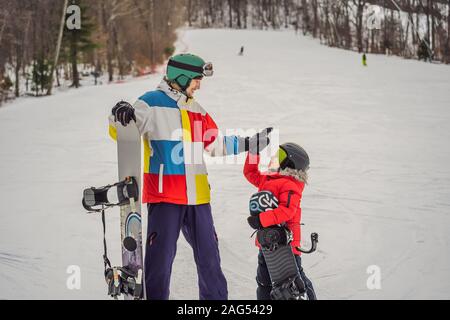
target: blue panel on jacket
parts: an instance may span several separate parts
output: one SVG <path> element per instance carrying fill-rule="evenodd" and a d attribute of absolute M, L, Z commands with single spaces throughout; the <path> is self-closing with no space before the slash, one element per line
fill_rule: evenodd
<path fill-rule="evenodd" d="M 148 92 L 139 98 L 139 100 L 141 100 L 151 107 L 163 107 L 174 108 L 178 108 L 177 104 L 178 103 L 163 92 L 158 90 L 154 91 Z"/>
<path fill-rule="evenodd" d="M 151 145 L 153 152 L 150 162 L 150 173 L 159 174 L 161 165 L 164 165 L 164 175 L 185 175 L 185 167 L 184 158 L 183 141 L 176 141 L 152 140 Z"/>

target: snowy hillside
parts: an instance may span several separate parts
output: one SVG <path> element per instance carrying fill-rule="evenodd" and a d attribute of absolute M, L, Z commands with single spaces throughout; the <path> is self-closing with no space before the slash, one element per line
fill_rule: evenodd
<path fill-rule="evenodd" d="M 313 282 L 319 299 L 393 299 L 450 298 L 450 292 L 450 127 L 450 67 L 382 56 L 368 56 L 369 68 L 363 68 L 358 54 L 326 47 L 290 32 L 207 30 L 189 30 L 181 33 L 178 50 L 193 52 L 215 63 L 215 77 L 204 80 L 196 98 L 213 116 L 221 128 L 261 128 L 275 126 L 281 130 L 281 140 L 301 143 L 311 155 L 311 181 L 304 194 L 303 207 L 303 238 L 308 244 L 308 235 L 314 231 L 320 233 L 319 252 L 303 258 L 305 271 Z M 116 146 L 107 135 L 107 117 L 112 106 L 120 99 L 133 101 L 144 92 L 154 89 L 161 78 L 160 74 L 119 84 L 81 88 L 45 98 L 23 98 L 0 109 L 0 288 L 0 299 L 32 298 L 59 299 L 106 299 L 106 287 L 103 279 L 102 250 L 102 229 L 100 215 L 86 215 L 81 205 L 81 196 L 83 188 L 116 182 Z M 241 165 L 217 165 L 209 165 L 215 223 L 219 238 L 223 269 L 228 280 L 230 299 L 255 299 L 256 249 L 253 245 L 252 232 L 246 222 L 249 196 L 255 191 L 244 179 Z M 172 278 L 171 299 L 198 299 L 196 272 L 191 250 L 181 236 Z M 107 213 L 110 259 L 119 264 L 118 210 Z M 72 264 L 82 268 L 81 290 L 67 290 L 67 268 Z M 368 290 L 366 268 L 375 264 L 381 268 L 381 290 Z M 236 55 L 242 44 L 246 50 L 244 57 Z"/>

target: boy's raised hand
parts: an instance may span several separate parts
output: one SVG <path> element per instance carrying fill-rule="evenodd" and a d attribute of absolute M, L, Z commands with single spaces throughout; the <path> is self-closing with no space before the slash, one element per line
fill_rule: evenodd
<path fill-rule="evenodd" d="M 270 140 L 269 136 L 273 129 L 272 127 L 265 129 L 259 133 L 258 133 L 252 137 L 250 137 L 246 138 L 245 145 L 245 151 L 249 151 L 251 154 L 258 155 L 270 144 Z"/>

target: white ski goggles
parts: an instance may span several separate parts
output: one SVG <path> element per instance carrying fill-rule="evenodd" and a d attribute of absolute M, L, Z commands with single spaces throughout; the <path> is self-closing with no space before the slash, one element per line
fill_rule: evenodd
<path fill-rule="evenodd" d="M 213 76 L 214 72 L 213 65 L 211 62 L 206 63 L 203 67 L 203 75 L 207 77 L 209 77 Z"/>

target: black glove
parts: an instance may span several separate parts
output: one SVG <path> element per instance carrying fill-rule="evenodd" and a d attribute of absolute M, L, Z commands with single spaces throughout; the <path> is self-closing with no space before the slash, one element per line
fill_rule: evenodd
<path fill-rule="evenodd" d="M 120 102 L 116 104 L 112 110 L 112 114 L 114 115 L 114 121 L 119 121 L 123 126 L 127 126 L 133 119 L 136 123 L 135 111 L 133 107 L 127 102 L 123 101 L 120 101 Z"/>
<path fill-rule="evenodd" d="M 251 137 L 246 138 L 245 143 L 245 151 L 249 151 L 251 154 L 258 155 L 270 144 L 270 140 L 269 135 L 273 130 L 273 128 L 267 128 L 261 132 Z"/>
<path fill-rule="evenodd" d="M 264 227 L 262 225 L 259 216 L 249 216 L 247 220 L 249 225 L 253 228 L 253 229 L 258 230 Z"/>

